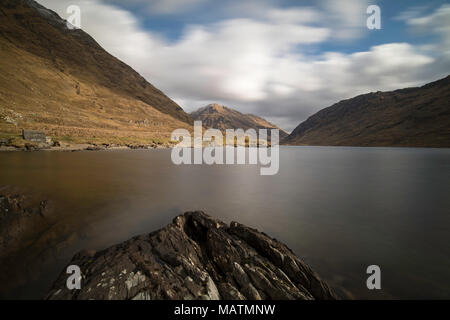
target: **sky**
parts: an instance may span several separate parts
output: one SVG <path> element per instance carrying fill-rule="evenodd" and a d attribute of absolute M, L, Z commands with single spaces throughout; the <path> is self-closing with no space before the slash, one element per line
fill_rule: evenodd
<path fill-rule="evenodd" d="M 417 86 L 442 78 L 450 74 L 450 1 L 436 0 L 338 0 L 297 1 L 277 0 L 128 0 L 37 0 L 67 20 L 71 15 L 66 9 L 71 5 L 78 5 L 81 15 L 81 28 L 95 38 L 103 48 L 129 65 L 180 105 L 185 111 L 190 112 L 211 103 L 223 104 L 244 113 L 252 113 L 263 117 L 289 131 L 316 112 L 337 102 L 360 94 Z M 381 29 L 368 29 L 367 24 L 369 5 L 377 5 L 380 9 Z"/>

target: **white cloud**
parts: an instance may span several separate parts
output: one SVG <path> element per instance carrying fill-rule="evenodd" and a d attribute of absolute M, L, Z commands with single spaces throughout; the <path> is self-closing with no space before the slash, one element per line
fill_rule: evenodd
<path fill-rule="evenodd" d="M 366 10 L 369 4 L 369 0 L 322 0 L 321 3 L 325 11 L 324 14 L 324 21 L 333 31 L 333 38 L 340 40 L 349 40 L 362 37 L 367 30 L 366 25 L 366 18 L 367 20 Z"/>
<path fill-rule="evenodd" d="M 424 11 L 428 9 L 428 6 L 415 6 L 408 8 L 393 18 L 393 20 L 403 21 L 407 21 L 411 19 L 416 18 L 422 15 Z"/>
<path fill-rule="evenodd" d="M 346 39 L 360 36 L 359 29 L 359 1 L 323 2 L 324 10 L 320 11 L 312 8 L 268 8 L 262 17 L 230 18 L 206 25 L 187 25 L 180 39 L 171 41 L 141 27 L 136 17 L 123 9 L 94 0 L 71 1 L 67 0 L 41 0 L 43 4 L 64 15 L 66 5 L 75 3 L 81 6 L 83 29 L 93 36 L 107 50 L 130 65 L 181 105 L 188 111 L 212 102 L 224 103 L 241 111 L 254 113 L 265 117 L 289 130 L 314 112 L 340 100 L 371 91 L 396 89 L 421 84 L 444 74 L 446 69 L 437 64 L 435 56 L 419 47 L 404 43 L 392 43 L 376 46 L 367 51 L 348 54 L 332 52 L 312 56 L 307 54 L 309 45 L 319 44 L 341 37 Z M 448 40 L 449 35 L 447 15 L 449 8 L 445 6 L 437 11 L 433 17 L 410 22 L 411 24 L 436 33 Z M 329 15 L 329 19 L 317 19 Z M 339 28 L 333 27 L 333 23 L 339 24 Z M 365 6 L 361 12 L 365 15 Z"/>
<path fill-rule="evenodd" d="M 429 34 L 430 33 L 439 36 L 443 41 L 437 44 L 438 49 L 441 50 L 441 54 L 450 55 L 450 5 L 446 4 L 447 5 L 443 5 L 430 15 L 419 17 L 414 17 L 407 20 L 407 22 L 410 26 L 414 27 L 416 31 Z"/>
<path fill-rule="evenodd" d="M 188 29 L 180 41 L 153 53 L 151 60 L 156 62 L 149 69 L 163 87 L 176 86 L 180 95 L 191 97 L 210 97 L 210 99 L 228 99 L 242 101 L 256 101 L 266 99 L 267 95 L 265 87 L 273 72 L 273 66 L 279 58 L 289 53 L 295 45 L 307 44 L 324 41 L 328 36 L 328 30 L 321 28 L 315 28 L 289 24 L 280 24 L 264 23 L 248 19 L 233 19 L 212 25 L 208 28 L 201 26 L 193 26 Z"/>
<path fill-rule="evenodd" d="M 191 10 L 198 5 L 199 5 L 207 1 L 205 0 L 128 0 L 125 2 L 122 0 L 102 0 L 106 3 L 109 3 L 117 5 L 125 5 L 130 6 L 136 8 L 140 8 L 148 13 L 157 14 L 167 15 L 178 14 L 183 12 L 187 10 Z"/>
<path fill-rule="evenodd" d="M 276 8 L 270 8 L 266 14 L 269 19 L 277 22 L 286 23 L 299 23 L 303 24 L 308 23 L 320 21 L 322 18 L 323 20 L 322 14 L 315 9 L 307 7 L 308 8 L 290 8 L 289 10 L 285 10 Z"/>
<path fill-rule="evenodd" d="M 191 7 L 200 3 L 204 1 L 202 0 L 159 0 L 157 1 L 152 1 L 154 2 L 150 8 L 150 10 L 153 10 L 154 12 L 163 13 L 172 13 L 181 11 L 187 8 Z"/>
<path fill-rule="evenodd" d="M 155 34 L 149 34 L 140 27 L 136 17 L 129 12 L 114 6 L 104 4 L 100 1 L 94 0 L 38 0 L 41 4 L 57 12 L 61 17 L 66 18 L 71 15 L 66 13 L 66 10 L 69 5 L 76 5 L 80 7 L 81 11 L 81 28 L 88 33 L 103 47 L 112 54 L 117 56 L 133 66 L 133 61 L 138 61 L 146 59 L 147 53 L 162 45 L 162 40 Z"/>

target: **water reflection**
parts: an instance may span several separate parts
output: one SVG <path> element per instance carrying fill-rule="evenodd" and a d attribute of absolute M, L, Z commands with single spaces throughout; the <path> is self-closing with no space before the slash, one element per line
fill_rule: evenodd
<path fill-rule="evenodd" d="M 343 294 L 360 298 L 441 298 L 450 296 L 450 262 L 448 247 L 450 236 L 449 193 L 450 187 L 450 149 L 282 147 L 280 151 L 280 172 L 274 176 L 259 176 L 259 167 L 246 165 L 220 166 L 175 166 L 170 162 L 170 150 L 141 151 L 0 153 L 0 183 L 30 188 L 46 195 L 54 201 L 56 210 L 50 218 L 50 227 L 40 234 L 34 236 L 29 246 L 2 266 L 3 271 L 1 297 L 41 298 L 75 251 L 86 248 L 101 249 L 127 239 L 131 236 L 152 231 L 168 223 L 176 215 L 185 211 L 201 209 L 228 222 L 235 220 L 257 228 L 285 242 Z M 370 292 L 365 286 L 365 268 L 371 264 L 380 264 L 382 272 L 382 292 Z M 19 279 L 25 279 L 21 287 Z"/>

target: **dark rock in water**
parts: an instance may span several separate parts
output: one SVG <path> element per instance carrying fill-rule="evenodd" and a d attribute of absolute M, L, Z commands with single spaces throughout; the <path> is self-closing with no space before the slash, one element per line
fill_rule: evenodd
<path fill-rule="evenodd" d="M 38 226 L 46 224 L 45 217 L 48 213 L 49 209 L 49 205 L 47 200 L 41 200 L 33 195 L 28 195 L 8 187 L 0 187 L 0 264 L 5 263 L 1 259 L 6 256 L 12 251 L 17 250 L 21 243 L 20 239 L 27 233 L 34 229 L 38 230 Z"/>
<path fill-rule="evenodd" d="M 35 142 L 46 143 L 46 135 L 45 133 L 40 131 L 26 130 L 22 130 L 22 135 L 24 140 Z"/>
<path fill-rule="evenodd" d="M 0 146 L 9 146 L 10 142 L 10 139 L 2 138 L 0 140 Z"/>
<path fill-rule="evenodd" d="M 98 151 L 103 150 L 106 148 L 95 145 L 92 145 L 94 146 L 90 146 L 85 149 L 85 150 L 90 151 Z"/>
<path fill-rule="evenodd" d="M 79 265 L 82 274 L 81 289 L 68 290 L 66 286 L 68 275 L 64 269 L 48 294 L 47 299 L 234 299 L 238 300 L 245 299 L 255 300 L 264 299 L 335 299 L 335 295 L 325 282 L 293 253 L 287 246 L 255 230 L 235 222 L 228 225 L 201 212 L 188 212 L 175 218 L 172 223 L 158 231 L 139 236 L 99 252 L 82 252 L 75 255 L 69 265 Z"/>

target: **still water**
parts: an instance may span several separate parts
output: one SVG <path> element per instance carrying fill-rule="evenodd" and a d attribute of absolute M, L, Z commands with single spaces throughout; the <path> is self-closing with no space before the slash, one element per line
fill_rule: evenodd
<path fill-rule="evenodd" d="M 0 153 L 0 185 L 12 185 L 38 192 L 52 201 L 54 209 L 48 228 L 32 236 L 25 248 L 0 267 L 1 281 L 0 298 L 42 298 L 74 253 L 82 249 L 102 249 L 139 234 L 150 232 L 167 224 L 177 215 L 190 210 L 202 210 L 227 222 L 235 220 L 258 229 L 284 242 L 309 264 L 345 298 L 450 298 L 450 149 L 311 147 L 282 147 L 280 151 L 280 170 L 276 176 L 259 176 L 259 166 L 245 165 L 218 166 L 198 165 L 173 165 L 170 159 L 170 150 L 132 151 Z M 366 286 L 366 267 L 373 264 L 381 267 L 381 290 L 369 291 Z"/>

